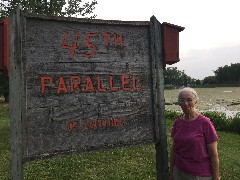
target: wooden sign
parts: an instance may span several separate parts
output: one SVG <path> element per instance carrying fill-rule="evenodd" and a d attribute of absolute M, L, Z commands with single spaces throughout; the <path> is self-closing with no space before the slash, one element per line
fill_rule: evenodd
<path fill-rule="evenodd" d="M 23 134 L 24 158 L 36 158 L 40 156 L 52 155 L 56 153 L 66 153 L 74 151 L 83 151 L 111 146 L 118 146 L 150 142 L 154 142 L 154 130 L 153 109 L 151 60 L 150 43 L 150 27 L 148 22 L 129 23 L 125 22 L 78 19 L 68 21 L 64 19 L 51 19 L 26 15 L 24 26 L 22 48 L 23 79 L 24 83 L 26 107 Z"/>
<path fill-rule="evenodd" d="M 20 174 L 22 162 L 69 153 L 78 153 L 112 147 L 117 147 L 140 144 L 153 143 L 164 146 L 158 142 L 166 137 L 165 130 L 161 130 L 162 136 L 160 134 L 161 118 L 164 123 L 163 68 L 161 54 L 160 24 L 154 16 L 150 22 L 135 22 L 113 21 L 66 18 L 53 18 L 22 13 L 17 10 L 10 18 L 10 97 L 11 111 L 10 115 L 12 135 L 12 160 L 17 170 L 14 173 L 14 167 L 12 174 Z M 162 154 L 167 156 L 166 151 L 162 151 Z"/>

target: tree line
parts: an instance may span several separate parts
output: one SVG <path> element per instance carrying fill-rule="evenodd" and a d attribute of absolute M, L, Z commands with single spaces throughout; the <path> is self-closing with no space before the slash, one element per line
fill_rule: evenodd
<path fill-rule="evenodd" d="M 184 71 L 178 70 L 177 67 L 169 67 L 164 70 L 164 83 L 166 87 L 171 87 L 190 86 L 202 86 L 209 85 L 238 84 L 238 82 L 240 86 L 240 63 L 235 63 L 237 64 L 231 64 L 230 66 L 226 65 L 222 67 L 219 67 L 215 72 L 214 70 L 215 75 L 206 77 L 202 80 L 191 78 L 192 77 L 186 75 Z"/>
<path fill-rule="evenodd" d="M 163 74 L 164 76 L 164 83 L 166 87 L 172 87 L 187 86 L 200 85 L 201 83 L 202 82 L 198 79 L 191 78 L 190 76 L 186 75 L 185 71 L 178 70 L 177 67 L 169 67 L 165 69 Z"/>
<path fill-rule="evenodd" d="M 204 84 L 220 84 L 239 83 L 240 85 L 240 63 L 237 63 L 233 64 L 229 65 L 231 66 L 226 65 L 222 67 L 219 67 L 215 72 L 214 70 L 215 76 L 209 76 L 204 78 L 203 83 Z"/>
<path fill-rule="evenodd" d="M 0 2 L 0 18 L 2 19 L 5 17 L 9 16 L 10 12 L 18 6 L 20 6 L 22 11 L 28 13 L 41 14 L 50 16 L 79 17 L 95 18 L 96 16 L 93 12 L 94 9 L 97 4 L 97 0 L 89 0 L 84 2 L 81 0 L 3 0 L 1 1 Z"/>

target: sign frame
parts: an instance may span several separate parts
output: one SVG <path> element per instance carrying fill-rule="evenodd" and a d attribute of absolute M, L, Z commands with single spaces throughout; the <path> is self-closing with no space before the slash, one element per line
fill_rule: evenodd
<path fill-rule="evenodd" d="M 23 152 L 24 150 L 23 140 L 24 120 L 26 117 L 27 108 L 26 107 L 26 76 L 24 69 L 26 65 L 24 61 L 22 61 L 23 53 L 23 47 L 25 42 L 25 38 L 23 32 L 25 28 L 24 24 L 26 16 L 39 18 L 43 16 L 22 13 L 19 8 L 12 13 L 9 18 L 9 30 L 10 28 L 9 36 L 10 54 L 9 52 L 10 60 L 10 85 L 9 83 L 10 91 L 10 118 L 11 140 L 11 153 L 12 179 L 23 179 L 23 165 L 28 159 L 24 158 Z M 80 21 L 88 23 L 105 23 L 125 25 L 142 25 L 144 24 L 150 27 L 151 57 L 152 89 L 153 108 L 154 134 L 155 137 L 156 159 L 157 179 L 166 179 L 167 177 L 168 168 L 166 130 L 165 111 L 164 88 L 163 70 L 164 66 L 162 55 L 161 23 L 159 23 L 156 17 L 152 16 L 149 22 L 132 22 L 95 20 L 81 19 Z M 57 20 L 66 20 L 75 22 L 76 18 L 57 18 Z M 50 17 L 44 17 L 49 19 L 53 19 Z"/>

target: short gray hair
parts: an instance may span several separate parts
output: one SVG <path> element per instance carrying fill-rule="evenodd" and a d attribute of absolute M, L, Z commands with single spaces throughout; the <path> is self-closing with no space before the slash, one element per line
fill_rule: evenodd
<path fill-rule="evenodd" d="M 179 90 L 178 98 L 179 98 L 182 92 L 190 92 L 194 95 L 197 100 L 198 98 L 198 96 L 196 90 L 192 88 L 188 87 L 185 87 Z"/>

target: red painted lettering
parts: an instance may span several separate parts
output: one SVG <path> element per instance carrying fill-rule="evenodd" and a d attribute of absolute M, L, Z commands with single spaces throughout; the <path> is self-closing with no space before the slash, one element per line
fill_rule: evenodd
<path fill-rule="evenodd" d="M 88 130 L 100 128 L 107 128 L 122 127 L 124 126 L 123 121 L 123 117 L 118 118 L 118 117 L 116 118 L 109 118 L 99 119 L 89 120 L 87 123 L 87 121 L 83 119 L 83 128 L 86 130 Z"/>
<path fill-rule="evenodd" d="M 97 128 L 97 120 L 91 120 L 89 124 L 89 125 L 91 129 L 96 128 Z"/>
<path fill-rule="evenodd" d="M 70 58 L 72 59 L 73 58 L 75 54 L 75 50 L 77 49 L 78 33 L 76 33 L 75 41 L 74 42 L 73 46 L 66 45 L 66 44 L 68 37 L 68 33 L 69 32 L 65 33 L 64 40 L 62 45 L 62 49 L 63 48 L 71 50 L 71 53 Z"/>
<path fill-rule="evenodd" d="M 85 43 L 85 47 L 88 48 L 88 47 L 92 48 L 92 53 L 88 54 L 87 53 L 83 53 L 82 56 L 89 58 L 94 56 L 96 53 L 96 46 L 94 44 L 90 43 L 90 37 L 97 36 L 99 35 L 96 33 L 88 33 L 87 36 Z"/>
<path fill-rule="evenodd" d="M 118 121 L 117 126 L 124 126 L 123 121 L 123 117 L 119 118 Z"/>
<path fill-rule="evenodd" d="M 136 76 L 134 74 L 132 77 L 132 85 L 134 90 L 136 91 L 140 91 L 141 89 L 141 88 L 136 86 Z"/>
<path fill-rule="evenodd" d="M 85 92 L 90 91 L 95 92 L 94 85 L 93 84 L 90 76 L 88 76 L 87 75 L 86 80 Z"/>
<path fill-rule="evenodd" d="M 67 91 L 68 93 L 68 90 L 63 77 L 60 77 L 58 86 L 57 93 L 60 93 L 62 91 L 66 93 Z"/>
<path fill-rule="evenodd" d="M 123 47 L 123 37 L 121 33 L 119 38 L 116 33 L 115 35 L 114 33 L 114 43 L 115 47 L 119 45 L 122 47 Z"/>
<path fill-rule="evenodd" d="M 130 91 L 130 87 L 127 87 L 125 86 L 129 84 L 129 75 L 123 74 L 122 77 L 122 89 L 126 91 Z"/>
<path fill-rule="evenodd" d="M 110 90 L 113 91 L 119 91 L 119 88 L 113 87 L 113 78 L 110 74 L 109 79 L 109 84 L 110 82 L 109 86 L 110 84 Z"/>
<path fill-rule="evenodd" d="M 81 82 L 81 77 L 79 76 L 72 76 L 70 77 L 71 91 L 74 92 L 75 91 L 75 87 L 80 93 L 81 90 L 79 86 Z"/>
<path fill-rule="evenodd" d="M 41 93 L 44 94 L 45 92 L 45 87 L 50 86 L 52 83 L 52 77 L 44 76 L 42 77 L 41 78 Z M 49 83 L 46 83 L 46 79 L 48 82 Z"/>
<path fill-rule="evenodd" d="M 111 121 L 111 126 L 113 127 L 117 126 L 116 122 L 117 124 L 117 118 L 112 118 Z"/>
<path fill-rule="evenodd" d="M 102 88 L 101 85 L 101 78 L 98 74 L 97 78 L 98 82 L 98 91 L 101 92 L 106 92 L 108 90 L 106 88 Z"/>
<path fill-rule="evenodd" d="M 71 122 L 70 120 L 67 124 L 68 130 L 71 131 L 78 129 L 77 128 L 78 121 L 77 123 L 77 121 Z"/>
<path fill-rule="evenodd" d="M 86 36 L 84 47 L 90 51 L 88 54 L 88 52 L 82 53 L 82 56 L 88 58 L 92 57 L 96 54 L 97 48 L 95 44 L 91 42 L 90 41 L 91 37 L 99 36 L 101 34 L 95 33 L 87 33 Z M 66 32 L 64 36 L 63 42 L 62 44 L 62 48 L 65 49 L 69 49 L 70 51 L 70 57 L 71 59 L 74 58 L 76 49 L 78 48 L 77 44 L 78 44 L 79 35 L 77 32 L 75 35 L 75 39 L 72 46 L 69 45 L 68 38 L 68 32 Z M 119 35 L 115 33 L 114 36 L 114 46 L 116 47 L 118 46 L 123 47 L 124 45 L 123 39 L 123 35 L 121 34 Z M 110 45 L 110 41 L 111 33 L 103 32 L 102 35 L 105 41 L 105 47 L 109 47 Z"/>
<path fill-rule="evenodd" d="M 99 122 L 99 127 L 102 128 L 102 119 L 100 119 Z"/>
<path fill-rule="evenodd" d="M 106 128 L 107 125 L 107 119 L 104 119 L 103 124 Z"/>
<path fill-rule="evenodd" d="M 85 130 L 88 130 L 88 126 L 86 120 L 83 120 L 84 122 L 83 126 Z"/>
<path fill-rule="evenodd" d="M 131 90 L 136 91 L 140 91 L 141 87 L 138 85 L 137 76 L 135 75 L 122 74 L 121 76 L 117 75 L 115 76 L 109 75 L 109 77 L 106 77 L 107 79 L 101 77 L 103 76 L 99 75 L 86 75 L 86 80 L 82 80 L 82 76 L 72 76 L 68 77 L 60 76 L 56 83 L 51 76 L 44 76 L 40 77 L 41 88 L 41 92 L 43 95 L 46 91 L 47 87 L 49 87 L 53 84 L 58 84 L 58 86 L 52 86 L 52 90 L 53 89 L 58 93 L 67 93 L 68 91 L 73 92 L 98 92 L 102 93 L 111 92 L 116 92 L 121 90 L 124 91 L 129 91 Z M 121 82 L 120 86 L 118 83 L 118 88 L 116 84 L 114 87 L 115 78 L 119 78 L 115 80 L 117 81 L 116 82 L 122 81 Z"/>

